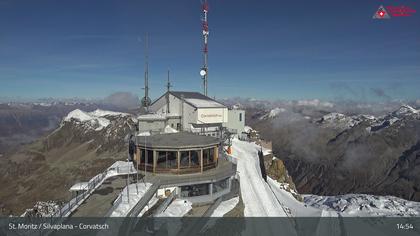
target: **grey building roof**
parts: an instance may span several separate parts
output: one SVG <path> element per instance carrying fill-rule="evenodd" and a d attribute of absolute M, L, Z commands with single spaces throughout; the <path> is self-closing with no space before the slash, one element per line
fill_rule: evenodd
<path fill-rule="evenodd" d="M 169 91 L 170 95 L 171 94 L 179 99 L 182 99 L 187 103 L 192 106 L 196 108 L 223 108 L 227 107 L 223 104 L 215 100 L 200 93 L 196 92 L 175 91 Z M 151 104 L 153 104 L 160 99 L 165 96 L 167 92 L 157 99 Z"/>
<path fill-rule="evenodd" d="M 138 146 L 142 147 L 146 146 L 148 148 L 171 149 L 177 149 L 196 148 L 214 146 L 220 143 L 220 140 L 217 138 L 185 132 L 181 132 L 177 133 L 172 133 L 158 134 L 150 136 L 137 136 L 137 142 Z"/>

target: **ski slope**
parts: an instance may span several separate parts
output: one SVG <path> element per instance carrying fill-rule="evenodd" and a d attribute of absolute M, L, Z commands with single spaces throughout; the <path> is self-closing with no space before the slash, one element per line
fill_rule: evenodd
<path fill-rule="evenodd" d="M 260 147 L 254 143 L 245 142 L 234 138 L 232 147 L 233 149 L 233 157 L 237 163 L 237 168 L 239 173 L 241 194 L 245 207 L 244 216 L 250 217 L 263 216 L 277 216 L 300 217 L 317 217 L 322 216 L 323 210 L 308 205 L 299 201 L 289 192 L 285 190 L 285 183 L 280 183 L 268 177 L 266 183 L 261 176 L 261 171 L 259 166 L 258 151 Z"/>
<path fill-rule="evenodd" d="M 249 143 L 235 139 L 232 142 L 232 151 L 233 149 L 232 157 L 237 161 L 237 169 L 239 173 L 241 194 L 245 206 L 244 213 L 244 217 L 265 217 L 269 216 L 273 217 L 278 216 L 287 216 L 287 215 L 271 190 L 269 185 L 262 179 L 258 159 L 258 152 L 259 146 L 253 143 Z"/>
<path fill-rule="evenodd" d="M 287 217 L 288 215 L 283 207 L 272 191 L 270 186 L 264 181 L 261 175 L 261 171 L 259 165 L 258 153 L 259 147 L 255 144 L 234 139 L 232 142 L 232 161 L 237 163 L 237 170 L 238 172 L 242 199 L 245 207 L 244 212 L 244 217 Z M 297 235 L 295 228 L 293 226 L 291 221 L 265 221 L 251 220 L 246 222 L 246 227 L 241 233 L 241 235 L 277 235 L 280 229 L 284 235 Z"/>

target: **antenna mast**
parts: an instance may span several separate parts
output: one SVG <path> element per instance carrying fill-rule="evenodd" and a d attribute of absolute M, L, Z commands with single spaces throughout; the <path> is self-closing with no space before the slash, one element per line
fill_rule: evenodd
<path fill-rule="evenodd" d="M 202 23 L 202 30 L 204 42 L 203 50 L 204 62 L 203 68 L 201 69 L 200 74 L 202 76 L 203 82 L 204 95 L 207 96 L 208 84 L 208 41 L 209 29 L 208 25 L 207 16 L 209 8 L 208 5 L 207 0 L 204 0 L 203 4 L 202 5 L 203 16 Z"/>
<path fill-rule="evenodd" d="M 143 108 L 144 106 L 147 112 L 149 107 L 151 103 L 151 99 L 149 98 L 149 94 L 148 77 L 149 73 L 148 69 L 149 65 L 148 60 L 148 34 L 146 34 L 145 39 L 145 68 L 144 81 L 145 83 L 144 88 L 145 92 L 142 101 Z"/>
<path fill-rule="evenodd" d="M 167 86 L 166 84 L 167 91 L 166 95 L 167 105 L 167 111 L 165 112 L 170 113 L 169 96 L 170 89 L 172 86 L 170 82 L 170 71 L 168 68 L 167 75 Z"/>

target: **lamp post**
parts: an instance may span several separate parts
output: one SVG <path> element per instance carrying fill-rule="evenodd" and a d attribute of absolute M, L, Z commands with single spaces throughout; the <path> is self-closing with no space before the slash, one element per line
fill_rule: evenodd
<path fill-rule="evenodd" d="M 148 135 L 144 135 L 145 139 L 144 140 L 145 144 L 144 142 L 145 158 L 144 169 L 145 167 L 144 174 L 144 180 L 146 180 L 147 168 L 146 164 L 148 163 L 148 154 L 146 146 L 146 136 Z M 146 181 L 144 181 L 144 184 L 146 188 Z"/>
<path fill-rule="evenodd" d="M 127 193 L 128 203 L 130 202 L 129 193 L 129 158 L 127 158 L 127 182 L 126 180 L 127 186 Z"/>

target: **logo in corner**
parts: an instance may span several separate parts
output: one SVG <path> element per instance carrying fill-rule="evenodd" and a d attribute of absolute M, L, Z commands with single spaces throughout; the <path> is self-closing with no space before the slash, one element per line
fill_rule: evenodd
<path fill-rule="evenodd" d="M 373 19 L 389 19 L 390 17 L 390 16 L 385 8 L 381 5 L 378 9 L 373 16 Z"/>

